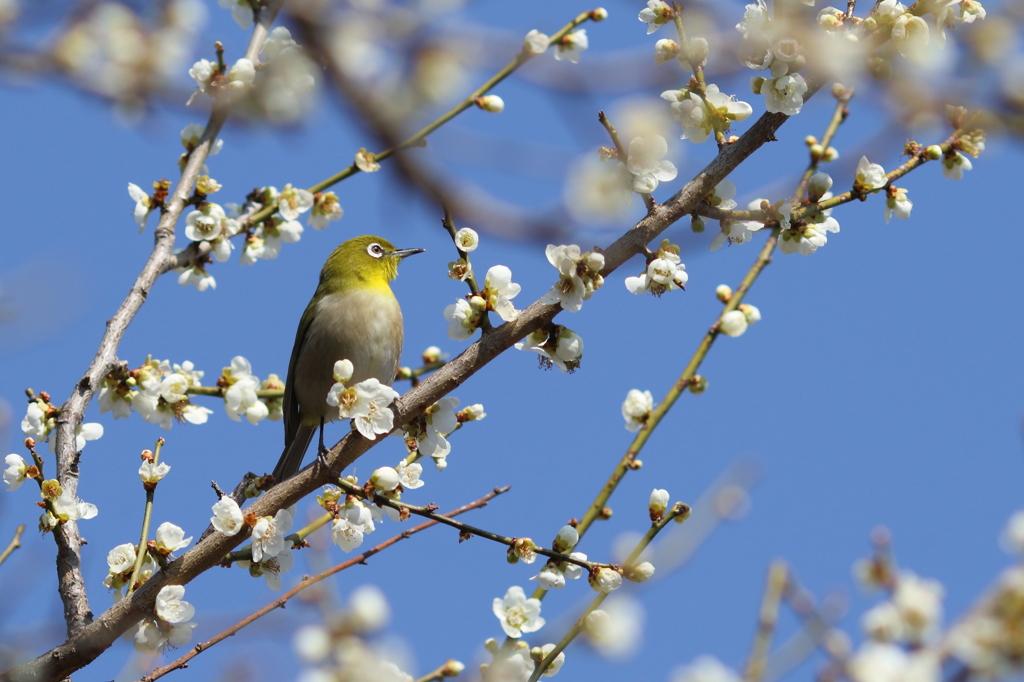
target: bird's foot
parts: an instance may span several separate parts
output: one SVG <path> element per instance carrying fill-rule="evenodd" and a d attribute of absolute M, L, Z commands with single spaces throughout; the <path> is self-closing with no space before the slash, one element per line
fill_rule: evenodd
<path fill-rule="evenodd" d="M 317 461 L 320 465 L 329 470 L 329 465 L 327 459 L 327 455 L 331 452 L 328 448 L 322 445 L 318 448 L 317 457 Z"/>

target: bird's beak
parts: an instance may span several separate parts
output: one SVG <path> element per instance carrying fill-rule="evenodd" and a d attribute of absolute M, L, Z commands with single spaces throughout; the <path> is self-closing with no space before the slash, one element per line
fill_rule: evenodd
<path fill-rule="evenodd" d="M 391 252 L 389 255 L 401 259 L 403 259 L 409 256 L 425 252 L 425 249 L 417 248 L 413 248 L 409 249 L 397 249 Z"/>

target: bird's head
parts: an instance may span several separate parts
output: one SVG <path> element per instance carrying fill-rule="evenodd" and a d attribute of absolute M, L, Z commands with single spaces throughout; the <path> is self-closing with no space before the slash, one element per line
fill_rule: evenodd
<path fill-rule="evenodd" d="M 397 249 L 388 241 L 378 236 L 366 235 L 348 240 L 336 248 L 325 263 L 321 276 L 321 282 L 342 286 L 371 287 L 387 286 L 389 282 L 397 277 L 399 262 L 408 256 L 423 252 L 425 249 Z"/>

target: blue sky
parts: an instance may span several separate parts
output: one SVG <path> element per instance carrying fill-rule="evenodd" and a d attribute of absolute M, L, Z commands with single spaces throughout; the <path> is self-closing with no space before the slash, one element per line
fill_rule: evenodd
<path fill-rule="evenodd" d="M 961 183 L 944 180 L 933 163 L 902 180 L 915 204 L 911 220 L 884 224 L 880 196 L 835 211 L 843 230 L 811 257 L 777 255 L 747 298 L 764 316 L 743 337 L 719 339 L 702 368 L 710 387 L 702 396 L 684 395 L 648 443 L 640 472 L 630 472 L 612 500 L 613 519 L 596 525 L 580 549 L 601 560 L 621 533 L 645 530 L 647 495 L 655 486 L 691 503 L 735 461 L 750 457 L 762 475 L 745 518 L 719 527 L 688 564 L 633 592 L 646 607 L 647 623 L 640 655 L 628 662 L 607 662 L 581 646 L 572 647 L 562 674 L 578 679 L 666 680 L 671 669 L 707 652 L 740 667 L 748 653 L 767 564 L 782 556 L 812 592 L 840 590 L 852 599 L 843 625 L 858 638 L 857 618 L 873 601 L 856 590 L 849 567 L 868 551 L 868 532 L 879 523 L 891 528 L 900 565 L 945 584 L 947 620 L 959 615 L 1010 560 L 996 540 L 1008 516 L 1021 505 L 1022 321 L 1016 297 L 1024 286 L 1019 259 L 1024 237 L 998 197 L 1015 196 L 1021 153 L 1014 141 L 995 136 Z M 152 246 L 152 228 L 138 236 L 125 187 L 176 175 L 180 128 L 204 115 L 169 105 L 136 125 L 122 125 L 105 104 L 57 84 L 5 84 L 0 106 L 8 133 L 0 176 L 6 191 L 7 247 L 0 258 L 0 299 L 12 313 L 0 327 L 2 442 L 18 453 L 26 386 L 64 400 L 94 354 L 105 322 L 123 298 Z M 660 401 L 719 312 L 715 286 L 739 283 L 764 239 L 708 253 L 714 226 L 700 236 L 681 223 L 664 235 L 683 246 L 689 289 L 660 298 L 632 296 L 621 281 L 643 268 L 638 259 L 614 274 L 581 312 L 558 317 L 587 341 L 581 370 L 571 375 L 537 370 L 535 355 L 508 351 L 453 393 L 465 404 L 483 403 L 489 416 L 455 434 L 447 471 L 425 471 L 426 485 L 405 498 L 452 509 L 502 484 L 513 490 L 467 520 L 472 524 L 548 544 L 562 523 L 582 514 L 631 440 L 618 410 L 629 388 L 649 389 Z M 211 384 L 235 354 L 248 357 L 257 376 L 285 372 L 295 328 L 327 253 L 346 238 L 370 232 L 428 252 L 405 262 L 394 288 L 406 317 L 404 364 L 416 364 L 421 349 L 435 344 L 454 357 L 467 345 L 447 339 L 442 310 L 464 291 L 444 273 L 455 254 L 439 224 L 440 213 L 385 166 L 380 174 L 356 176 L 336 188 L 346 216 L 321 233 L 309 229 L 277 259 L 242 268 L 235 259 L 212 267 L 218 289 L 202 293 L 162 278 L 125 337 L 118 355 L 135 368 L 147 357 L 194 362 Z M 587 27 L 592 46 L 578 67 L 533 65 L 497 89 L 507 107 L 498 117 L 471 109 L 433 139 L 423 155 L 452 176 L 533 211 L 558 206 L 563 176 L 576 157 L 606 142 L 595 114 L 630 96 L 656 101 L 662 87 L 641 78 L 644 88 L 548 93 L 531 82 L 548 74 L 581 74 L 596 84 L 599 65 L 652 50 L 632 3 L 615 3 L 608 22 Z M 137 537 L 144 497 L 137 478 L 138 453 L 163 434 L 172 474 L 158 488 L 154 522 L 172 521 L 198 536 L 211 514 L 210 479 L 230 487 L 246 469 L 271 470 L 280 451 L 281 425 L 232 423 L 215 400 L 206 426 L 176 425 L 166 434 L 136 416 L 116 422 L 92 405 L 86 419 L 104 424 L 106 435 L 84 449 L 80 496 L 100 507 L 99 517 L 83 523 L 83 566 L 94 612 L 111 603 L 102 585 L 107 550 Z M 507 565 L 502 547 L 477 538 L 459 545 L 454 530 L 426 532 L 331 580 L 329 590 L 342 599 L 357 585 L 374 582 L 388 593 L 394 617 L 386 635 L 405 641 L 414 677 L 453 657 L 476 669 L 485 637 L 501 637 L 490 601 L 536 573 L 537 566 Z M 256 185 L 309 185 L 347 165 L 357 148 L 380 146 L 324 96 L 308 121 L 290 130 L 229 123 L 223 152 L 209 162 L 223 201 L 237 201 Z M 19 522 L 29 525 L 24 546 L 0 571 L 2 638 L 34 656 L 60 642 L 63 630 L 53 571 L 54 542 L 34 531 L 39 509 L 28 486 L 0 497 L 0 538 L 4 543 Z M 289 639 L 297 624 L 316 621 L 316 609 L 299 601 L 191 662 L 191 679 L 222 679 L 235 669 L 266 680 L 295 677 Z M 741 205 L 756 196 L 780 197 L 805 165 L 804 136 L 820 135 L 833 104 L 823 92 L 733 175 Z M 936 143 L 949 134 L 943 129 L 890 132 L 874 96 L 863 96 L 834 144 L 843 158 L 830 169 L 837 187 L 847 187 L 864 144 L 872 144 L 871 160 L 893 168 L 905 136 Z M 204 640 L 271 599 L 273 593 L 238 569 L 214 569 L 188 586 L 187 599 L 197 607 L 195 641 Z M 482 234 L 476 269 L 506 264 L 524 289 L 515 302 L 524 307 L 544 293 L 557 276 L 544 257 L 544 243 L 512 240 L 473 224 Z M 447 31 L 477 20 L 519 36 L 533 27 L 552 32 L 583 6 L 528 3 L 506 20 L 498 3 L 478 3 Z M 593 593 L 579 582 L 544 600 L 548 627 L 528 638 L 535 645 L 557 640 Z M 710 159 L 714 148 L 671 139 L 680 177 L 656 195 L 662 200 Z M 130 679 L 131 645 L 119 643 L 75 680 Z M 521 151 L 512 164 L 466 142 L 472 135 L 544 145 L 544 155 Z M 641 214 L 636 200 L 632 218 L 612 227 L 576 226 L 575 244 L 607 246 Z M 397 438 L 372 450 L 354 468 L 360 478 L 404 455 Z M 216 6 L 206 35 L 239 50 L 245 37 Z M 741 74 L 720 83 L 763 111 Z M 396 524 L 384 524 L 366 546 L 397 533 Z M 310 570 L 304 551 L 286 586 Z M 797 628 L 788 612 L 780 624 L 783 637 Z M 334 442 L 345 432 L 337 423 L 327 431 Z M 477 69 L 469 80 L 480 83 L 491 72 Z"/>

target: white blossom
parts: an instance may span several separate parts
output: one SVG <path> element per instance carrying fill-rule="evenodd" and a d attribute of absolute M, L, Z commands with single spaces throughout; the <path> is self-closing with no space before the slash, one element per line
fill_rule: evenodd
<path fill-rule="evenodd" d="M 109 575 L 119 575 L 127 572 L 133 569 L 136 559 L 136 546 L 130 543 L 126 543 L 117 546 L 110 550 L 107 555 L 108 571 Z"/>
<path fill-rule="evenodd" d="M 564 59 L 573 63 L 578 63 L 580 58 L 580 54 L 589 47 L 589 43 L 588 38 L 584 29 L 579 29 L 565 35 L 556 45 L 555 59 L 560 60 Z"/>
<path fill-rule="evenodd" d="M 148 194 L 135 184 L 129 182 L 128 191 L 131 199 L 136 202 L 134 209 L 134 220 L 140 227 L 139 231 L 140 233 L 144 230 L 150 210 L 151 199 Z"/>
<path fill-rule="evenodd" d="M 213 505 L 212 510 L 214 515 L 210 520 L 213 527 L 221 533 L 227 536 L 235 536 L 244 526 L 244 518 L 237 502 L 230 496 L 224 495 Z"/>
<path fill-rule="evenodd" d="M 886 223 L 889 223 L 893 215 L 901 219 L 909 219 L 913 205 L 907 196 L 907 190 L 903 188 L 893 188 L 895 191 L 893 195 L 887 197 L 883 216 Z"/>
<path fill-rule="evenodd" d="M 314 194 L 314 204 L 310 215 L 309 222 L 310 226 L 317 230 L 325 229 L 331 221 L 338 220 L 343 216 L 344 212 L 335 193 L 332 191 L 328 192 Z"/>
<path fill-rule="evenodd" d="M 399 393 L 389 386 L 380 383 L 379 379 L 371 378 L 355 385 L 357 399 L 349 414 L 354 420 L 356 428 L 364 437 L 373 441 L 377 435 L 389 433 L 392 429 L 394 414 L 387 406 L 399 397 Z"/>
<path fill-rule="evenodd" d="M 156 484 L 166 476 L 171 467 L 163 462 L 156 464 L 152 460 L 147 460 L 142 463 L 138 472 L 143 483 L 152 484 Z"/>
<path fill-rule="evenodd" d="M 409 464 L 403 460 L 398 463 L 396 468 L 401 484 L 404 489 L 415 489 L 423 486 L 424 482 L 420 479 L 423 469 L 422 465 L 417 462 Z"/>
<path fill-rule="evenodd" d="M 678 668 L 671 673 L 670 682 L 741 682 L 742 678 L 733 670 L 714 657 L 705 655 L 697 658 L 690 665 Z"/>
<path fill-rule="evenodd" d="M 155 537 L 156 550 L 165 555 L 166 555 L 183 548 L 190 544 L 192 537 L 185 538 L 183 529 L 169 522 L 164 522 L 158 527 Z"/>
<path fill-rule="evenodd" d="M 947 179 L 951 179 L 957 181 L 962 180 L 964 171 L 972 170 L 972 165 L 969 159 L 958 151 L 952 156 L 944 156 L 941 162 L 943 175 Z"/>
<path fill-rule="evenodd" d="M 295 188 L 290 184 L 286 184 L 279 194 L 278 201 L 278 212 L 288 221 L 292 221 L 297 219 L 299 215 L 309 210 L 313 207 L 314 199 L 313 194 L 305 189 Z"/>
<path fill-rule="evenodd" d="M 493 310 L 505 321 L 512 321 L 519 315 L 511 301 L 521 290 L 521 286 L 511 281 L 512 275 L 511 270 L 502 264 L 490 267 L 486 274 L 484 282 L 484 288 L 480 295 L 487 301 L 488 309 Z"/>
<path fill-rule="evenodd" d="M 647 33 L 650 34 L 656 31 L 663 25 L 671 21 L 674 13 L 671 7 L 662 0 L 648 0 L 646 8 L 640 11 L 638 18 L 641 22 L 647 24 Z"/>
<path fill-rule="evenodd" d="M 524 51 L 531 55 L 539 55 L 544 53 L 548 49 L 550 42 L 550 37 L 534 29 L 528 32 L 524 40 Z"/>
<path fill-rule="evenodd" d="M 84 502 L 71 494 L 69 490 L 64 490 L 61 495 L 52 502 L 56 520 L 60 522 L 90 519 L 96 516 L 98 512 L 97 508 L 94 504 Z"/>
<path fill-rule="evenodd" d="M 672 181 L 677 175 L 677 169 L 671 162 L 662 158 L 669 152 L 666 140 L 661 135 L 654 135 L 647 138 L 643 137 L 636 137 L 629 143 L 626 167 L 633 176 L 633 188 L 635 192 L 642 194 L 648 194 L 654 191 L 662 181 Z"/>
<path fill-rule="evenodd" d="M 678 57 L 680 53 L 680 46 L 676 41 L 669 39 L 662 39 L 655 42 L 655 64 L 660 65 L 664 64 Z"/>
<path fill-rule="evenodd" d="M 350 552 L 362 544 L 364 535 L 374 531 L 375 529 L 370 509 L 360 502 L 354 502 L 340 509 L 337 517 L 333 520 L 331 530 L 331 538 L 343 551 Z"/>
<path fill-rule="evenodd" d="M 913 58 L 920 58 L 929 42 L 929 25 L 923 18 L 905 13 L 895 19 L 891 33 L 891 38 L 893 43 L 904 57 Z"/>
<path fill-rule="evenodd" d="M 590 576 L 590 583 L 593 589 L 598 592 L 609 593 L 621 587 L 622 583 L 622 574 L 612 568 L 602 567 L 595 573 Z"/>
<path fill-rule="evenodd" d="M 285 538 L 293 523 L 293 517 L 291 511 L 287 509 L 280 509 L 274 517 L 265 516 L 259 519 L 252 530 L 252 554 L 254 562 L 261 562 L 265 557 L 269 558 L 277 555 L 286 550 L 286 545 L 290 545 Z"/>
<path fill-rule="evenodd" d="M 469 253 L 476 250 L 479 245 L 479 236 L 476 231 L 468 227 L 463 227 L 457 231 L 454 240 L 458 249 L 466 253 Z"/>
<path fill-rule="evenodd" d="M 792 116 L 800 113 L 803 103 L 803 97 L 808 88 L 806 82 L 800 73 L 783 75 L 775 78 L 764 79 L 759 91 L 761 95 L 765 96 L 765 102 L 766 110 L 771 113 L 781 113 Z"/>
<path fill-rule="evenodd" d="M 938 581 L 920 578 L 911 572 L 902 571 L 899 576 L 892 600 L 902 616 L 908 638 L 914 643 L 920 643 L 933 633 L 938 631 L 942 617 L 942 601 L 944 594 L 943 587 Z"/>
<path fill-rule="evenodd" d="M 182 600 L 185 593 L 184 585 L 164 585 L 157 594 L 155 605 L 155 611 L 158 617 L 169 623 L 176 624 L 188 621 L 193 617 L 195 610 L 191 604 Z"/>
<path fill-rule="evenodd" d="M 653 398 L 650 391 L 644 391 L 642 392 L 637 389 L 631 389 L 622 405 L 621 409 L 622 415 L 626 422 L 625 427 L 632 432 L 638 431 L 646 422 L 646 420 L 653 408 Z"/>
<path fill-rule="evenodd" d="M 643 639 L 644 610 L 641 604 L 635 599 L 617 592 L 609 596 L 604 602 L 601 609 L 593 611 L 584 622 L 584 629 L 591 642 L 603 656 L 616 659 L 625 659 L 635 653 Z"/>
<path fill-rule="evenodd" d="M 460 299 L 455 303 L 446 307 L 444 311 L 444 317 L 450 324 L 447 330 L 448 336 L 454 340 L 465 340 L 471 337 L 480 324 L 480 313 L 471 307 L 470 303 L 465 299 Z"/>
<path fill-rule="evenodd" d="M 740 336 L 746 331 L 749 324 L 746 316 L 740 310 L 734 310 L 724 314 L 719 323 L 719 330 L 723 333 L 731 337 L 736 337 Z"/>
<path fill-rule="evenodd" d="M 884 168 L 878 164 L 870 163 L 866 156 L 862 156 L 858 164 L 855 174 L 855 186 L 865 190 L 877 189 L 885 186 L 887 180 Z"/>
<path fill-rule="evenodd" d="M 507 591 L 504 598 L 494 598 L 492 610 L 495 616 L 499 619 L 502 629 L 509 637 L 518 638 L 524 634 L 537 631 L 546 623 L 545 619 L 540 617 L 541 605 L 540 601 L 535 598 L 527 599 L 522 588 L 518 586 L 512 586 Z"/>
<path fill-rule="evenodd" d="M 258 398 L 256 391 L 260 385 L 259 379 L 251 373 L 251 365 L 247 359 L 241 356 L 235 356 L 231 362 L 231 367 L 224 372 L 232 382 L 225 394 L 225 411 L 230 418 L 239 422 L 243 414 L 250 423 L 255 424 L 268 416 L 269 410 L 266 405 Z"/>
<path fill-rule="evenodd" d="M 3 474 L 3 480 L 8 486 L 8 490 L 15 490 L 25 481 L 28 468 L 26 461 L 20 456 L 16 454 L 10 454 L 5 457 L 5 462 L 7 466 Z"/>
<path fill-rule="evenodd" d="M 564 651 L 560 651 L 554 658 L 547 669 L 542 674 L 542 676 L 553 676 L 557 674 L 564 663 L 565 659 Z M 554 650 L 555 644 L 550 643 L 542 646 L 541 651 L 542 656 L 545 658 Z"/>

